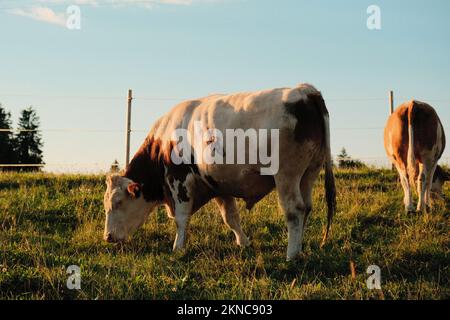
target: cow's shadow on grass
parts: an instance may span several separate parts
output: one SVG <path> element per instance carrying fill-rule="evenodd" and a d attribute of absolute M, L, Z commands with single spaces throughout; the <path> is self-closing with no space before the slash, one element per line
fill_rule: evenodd
<path fill-rule="evenodd" d="M 446 269 L 448 269 L 448 256 L 444 249 L 439 252 L 426 252 L 422 251 L 416 252 L 406 252 L 404 253 L 393 261 L 390 266 L 390 276 L 392 279 L 399 280 L 416 281 L 420 274 L 420 279 L 430 281 L 445 277 Z"/>
<path fill-rule="evenodd" d="M 156 256 L 166 254 L 172 252 L 172 246 L 173 240 L 169 234 L 159 231 L 147 232 L 143 230 L 138 230 L 132 237 L 129 241 L 123 243 L 109 244 L 107 246 L 107 250 L 112 254 L 121 255 L 124 253 L 132 253 L 140 255 L 152 255 Z"/>
<path fill-rule="evenodd" d="M 20 186 L 20 184 L 16 182 L 7 182 L 9 183 L 4 182 L 0 182 L 0 191 L 3 190 L 9 190 L 18 189 Z"/>
<path fill-rule="evenodd" d="M 267 275 L 273 280 L 290 282 L 299 277 L 303 277 L 306 279 L 312 279 L 316 278 L 321 280 L 325 280 L 349 274 L 349 265 L 350 259 L 349 254 L 341 250 L 334 250 L 330 244 L 320 248 L 318 243 L 314 243 L 300 255 L 295 260 L 287 262 L 284 255 L 285 249 L 282 251 L 284 256 L 275 258 L 269 255 L 265 255 L 266 269 Z"/>
<path fill-rule="evenodd" d="M 398 221 L 393 217 L 378 215 L 369 215 L 367 216 L 362 216 L 358 218 L 358 222 L 351 229 L 351 238 L 353 242 L 357 244 L 360 243 L 361 245 L 368 246 L 380 243 L 380 239 L 386 238 L 386 232 L 392 232 L 395 228 L 399 226 Z"/>
<path fill-rule="evenodd" d="M 359 185 L 355 188 L 359 192 L 387 192 L 391 190 L 392 188 L 391 186 L 381 182 L 379 183 L 370 183 Z"/>
<path fill-rule="evenodd" d="M 32 224 L 35 229 L 41 233 L 49 235 L 57 233 L 62 233 L 73 232 L 78 225 L 78 220 L 76 216 L 71 214 L 67 214 L 64 210 L 50 209 L 45 210 L 33 211 L 26 211 L 22 213 L 18 219 L 22 221 L 26 221 Z"/>

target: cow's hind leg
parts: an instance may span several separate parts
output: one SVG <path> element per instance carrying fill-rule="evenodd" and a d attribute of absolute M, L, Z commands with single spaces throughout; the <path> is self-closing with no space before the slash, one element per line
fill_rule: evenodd
<path fill-rule="evenodd" d="M 437 161 L 434 161 L 434 157 L 430 156 L 422 156 L 425 159 L 424 163 L 419 165 L 420 170 L 419 174 L 418 183 L 418 190 L 419 198 L 418 211 L 425 211 L 429 208 L 431 208 L 431 190 L 433 179 L 434 174 L 437 166 Z"/>
<path fill-rule="evenodd" d="M 414 212 L 414 208 L 412 200 L 412 192 L 410 182 L 407 174 L 406 169 L 400 168 L 398 164 L 395 164 L 396 167 L 400 177 L 400 181 L 404 192 L 404 199 L 405 211 L 408 213 Z"/>
<path fill-rule="evenodd" d="M 250 242 L 248 238 L 242 230 L 239 212 L 236 203 L 235 199 L 232 197 L 219 197 L 214 199 L 218 206 L 224 222 L 228 227 L 232 230 L 236 237 L 236 241 L 238 245 L 243 247 L 248 246 Z"/>
<path fill-rule="evenodd" d="M 418 212 L 423 211 L 421 212 L 426 212 L 427 209 L 426 204 L 426 197 L 428 181 L 429 171 L 431 171 L 431 167 L 427 164 L 419 164 L 419 173 L 417 183 L 417 191 L 419 199 L 418 202 L 417 210 Z"/>
<path fill-rule="evenodd" d="M 288 229 L 288 238 L 287 261 L 293 260 L 302 250 L 302 242 L 303 230 L 305 221 L 306 209 L 300 189 L 301 174 L 297 176 L 279 175 L 275 178 L 276 186 L 279 196 L 280 204 L 284 212 Z"/>
<path fill-rule="evenodd" d="M 314 184 L 320 172 L 321 166 L 311 167 L 306 171 L 301 180 L 300 187 L 301 193 L 305 206 L 305 213 L 303 227 L 305 230 L 308 218 L 312 210 L 313 203 L 312 202 L 312 196 Z M 302 236 L 303 239 L 303 233 Z"/>

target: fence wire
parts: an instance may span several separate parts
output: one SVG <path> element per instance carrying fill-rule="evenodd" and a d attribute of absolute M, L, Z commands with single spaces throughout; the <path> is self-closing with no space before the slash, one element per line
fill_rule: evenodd
<path fill-rule="evenodd" d="M 99 162 L 94 162 L 90 163 L 56 163 L 34 164 L 0 164 L 0 169 L 8 169 L 33 167 L 40 168 L 45 172 L 66 173 L 64 172 L 77 173 L 96 173 L 109 171 L 113 163 Z M 85 128 L 60 128 L 26 129 L 0 128 L 0 133 L 11 133 L 16 134 L 25 132 L 50 133 L 126 133 L 126 129 L 107 129 Z M 126 97 L 114 96 L 65 95 L 42 95 L 30 93 L 0 93 L 0 97 L 23 97 L 41 99 L 102 100 L 109 100 L 126 101 Z M 364 97 L 348 98 L 330 97 L 325 101 L 336 102 L 375 102 L 386 103 L 387 99 L 379 97 Z M 390 167 L 391 163 L 386 156 L 360 157 L 352 156 L 352 159 L 360 160 L 370 165 L 374 165 L 380 167 Z M 168 96 L 164 97 L 137 96 L 132 98 L 133 101 L 164 101 L 181 102 L 189 99 Z M 384 126 L 372 126 L 368 127 L 331 127 L 331 131 L 360 131 L 383 130 Z M 450 99 L 440 98 L 434 99 L 422 99 L 423 101 L 436 102 L 450 102 Z M 147 133 L 150 129 L 142 129 L 138 128 L 129 130 L 132 133 Z M 446 165 L 450 165 L 450 157 L 443 157 L 440 162 Z M 404 101 L 410 101 L 412 98 L 396 97 L 397 100 Z M 123 167 L 123 163 L 119 163 L 119 167 Z M 450 130 L 450 126 L 445 128 Z"/>

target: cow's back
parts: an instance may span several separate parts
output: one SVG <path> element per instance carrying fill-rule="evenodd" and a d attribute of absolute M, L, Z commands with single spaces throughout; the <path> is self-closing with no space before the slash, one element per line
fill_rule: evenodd
<path fill-rule="evenodd" d="M 409 136 L 408 135 L 408 122 L 409 104 L 402 104 L 389 118 L 387 124 L 385 128 L 384 137 L 384 142 L 386 151 L 389 157 L 399 163 L 402 167 L 406 168 L 408 151 Z"/>
<path fill-rule="evenodd" d="M 418 101 L 413 100 L 402 105 L 389 117 L 384 134 L 384 140 L 386 151 L 389 157 L 399 163 L 401 167 L 406 168 L 408 159 L 409 139 L 409 126 L 411 126 L 412 132 L 415 161 L 422 162 L 425 154 L 433 153 L 436 160 L 440 158 L 445 148 L 445 136 L 442 124 L 435 110 L 428 104 Z"/>
<path fill-rule="evenodd" d="M 295 153 L 294 157 L 300 158 L 304 155 L 311 156 L 312 152 L 302 148 L 304 141 L 294 138 L 298 120 L 293 113 L 288 110 L 287 106 L 302 100 L 308 100 L 308 95 L 321 93 L 312 86 L 304 84 L 293 88 L 281 88 L 254 92 L 223 95 L 219 94 L 184 102 L 176 106 L 167 114 L 157 121 L 150 133 L 153 140 L 161 141 L 164 150 L 169 152 L 175 130 L 180 129 L 187 130 L 190 137 L 196 138 L 195 126 L 200 126 L 203 132 L 213 128 L 223 132 L 223 145 L 227 147 L 227 136 L 226 131 L 229 129 L 246 130 L 250 129 L 255 130 L 266 129 L 269 134 L 272 129 L 279 130 L 282 143 L 279 152 L 283 153 L 283 145 L 289 144 L 289 150 Z M 266 166 L 260 163 L 254 164 L 239 164 L 223 165 L 214 163 L 208 164 L 204 163 L 196 163 L 196 167 L 203 180 L 215 186 L 217 192 L 238 197 L 249 198 L 249 202 L 256 201 L 270 191 L 274 186 L 273 176 L 262 176 L 259 169 Z M 269 135 L 265 137 L 269 146 L 271 142 Z M 304 131 L 308 131 L 312 124 L 308 124 Z M 301 136 L 310 137 L 305 132 L 301 132 Z M 191 145 L 194 152 L 198 151 L 195 145 Z M 317 127 L 321 128 L 323 120 L 321 119 Z M 201 142 L 206 148 L 207 141 Z M 323 158 L 322 151 L 320 155 L 321 163 Z M 250 150 L 244 150 L 247 154 Z"/>
<path fill-rule="evenodd" d="M 414 132 L 414 146 L 416 159 L 422 162 L 422 157 L 424 153 L 433 152 L 438 159 L 441 157 L 445 148 L 445 136 L 442 124 L 435 110 L 429 105 L 425 103 L 417 101 L 413 101 L 410 105 L 409 109 L 411 122 Z"/>
<path fill-rule="evenodd" d="M 194 125 L 196 121 L 201 124 L 203 129 L 215 128 L 223 132 L 227 129 L 232 129 L 239 128 L 244 130 L 251 129 L 280 129 L 287 128 L 294 129 L 297 122 L 297 120 L 286 112 L 286 103 L 294 102 L 306 98 L 306 95 L 312 92 L 320 93 L 314 87 L 307 85 L 303 85 L 295 88 L 281 88 L 254 92 L 240 93 L 228 95 L 217 94 L 193 100 L 186 101 L 179 104 L 157 121 L 149 133 L 154 139 L 158 139 L 165 143 L 169 143 L 172 138 L 172 133 L 177 129 L 184 129 L 188 130 L 190 134 L 194 135 Z"/>

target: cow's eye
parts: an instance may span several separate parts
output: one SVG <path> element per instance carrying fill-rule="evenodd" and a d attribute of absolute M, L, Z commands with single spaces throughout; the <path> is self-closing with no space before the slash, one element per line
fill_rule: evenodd
<path fill-rule="evenodd" d="M 115 201 L 113 205 L 115 209 L 119 208 L 120 206 L 121 208 L 122 202 L 121 200 L 116 200 L 118 201 Z"/>

